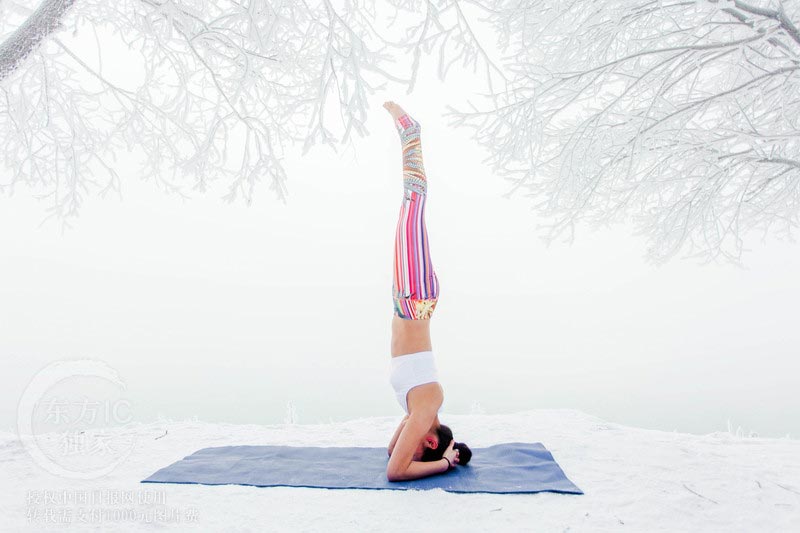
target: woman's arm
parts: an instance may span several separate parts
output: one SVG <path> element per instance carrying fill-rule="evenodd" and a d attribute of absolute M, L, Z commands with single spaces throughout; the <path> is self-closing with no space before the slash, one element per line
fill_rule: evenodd
<path fill-rule="evenodd" d="M 411 480 L 426 477 L 431 475 L 445 472 L 449 469 L 450 464 L 444 457 L 437 461 L 411 461 L 404 472 L 390 475 L 386 474 L 389 481 L 396 481 Z"/>
<path fill-rule="evenodd" d="M 409 415 L 405 415 L 401 421 L 392 438 L 388 446 L 388 455 L 391 456 L 393 450 L 397 440 L 407 420 Z"/>
<path fill-rule="evenodd" d="M 423 436 L 427 433 L 436 414 L 435 412 L 429 412 L 418 409 L 405 421 L 387 466 L 386 474 L 389 481 L 397 481 L 415 479 L 447 471 L 450 464 L 444 458 L 438 461 L 414 461 L 413 457 Z"/>

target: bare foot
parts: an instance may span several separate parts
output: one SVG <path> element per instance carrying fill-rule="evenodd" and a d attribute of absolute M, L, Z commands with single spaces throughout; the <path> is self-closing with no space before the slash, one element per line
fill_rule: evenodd
<path fill-rule="evenodd" d="M 392 101 L 386 101 L 383 105 L 391 115 L 395 121 L 400 117 L 407 113 L 399 105 Z"/>

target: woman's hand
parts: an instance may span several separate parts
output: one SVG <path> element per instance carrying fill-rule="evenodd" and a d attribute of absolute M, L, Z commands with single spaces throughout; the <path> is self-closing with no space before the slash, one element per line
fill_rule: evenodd
<path fill-rule="evenodd" d="M 449 460 L 452 465 L 458 464 L 459 455 L 459 451 L 453 448 L 455 440 L 451 439 L 447 449 L 443 452 L 443 457 L 445 457 Z"/>

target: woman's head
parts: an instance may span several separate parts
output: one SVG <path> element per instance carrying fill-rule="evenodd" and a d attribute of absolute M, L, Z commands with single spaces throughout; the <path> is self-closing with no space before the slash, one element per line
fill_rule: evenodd
<path fill-rule="evenodd" d="M 440 424 L 428 435 L 437 437 L 435 441 L 436 447 L 424 447 L 421 459 L 423 461 L 435 461 L 441 459 L 453 438 L 452 430 L 444 424 Z M 458 464 L 465 465 L 471 460 L 472 452 L 465 443 L 455 442 L 453 448 L 459 451 L 459 460 Z"/>

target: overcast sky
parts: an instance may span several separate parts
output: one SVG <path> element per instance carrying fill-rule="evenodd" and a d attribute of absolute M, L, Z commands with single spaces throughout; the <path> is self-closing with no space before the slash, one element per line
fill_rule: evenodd
<path fill-rule="evenodd" d="M 446 104 L 465 102 L 452 77 L 445 83 L 423 76 L 413 95 L 388 92 L 371 96 L 370 135 L 337 153 L 318 146 L 303 158 L 296 149 L 287 160 L 289 204 L 277 202 L 265 181 L 253 206 L 220 201 L 221 187 L 188 202 L 166 194 L 135 171 L 135 153 L 119 161 L 124 198 L 90 196 L 73 228 L 63 233 L 54 222 L 42 224 L 45 206 L 24 189 L 0 204 L 0 429 L 13 430 L 19 396 L 35 372 L 54 360 L 88 357 L 107 361 L 125 381 L 138 419 L 199 417 L 210 421 L 282 423 L 290 400 L 301 424 L 365 416 L 402 414 L 388 382 L 393 238 L 402 195 L 400 144 L 382 101 L 393 98 L 421 122 L 429 190 L 427 218 L 431 255 L 442 289 L 432 321 L 432 339 L 445 391 L 445 413 L 504 413 L 537 408 L 576 408 L 615 422 L 654 428 L 702 433 L 739 427 L 766 436 L 800 435 L 798 302 L 800 298 L 800 246 L 751 238 L 743 270 L 729 265 L 700 265 L 677 258 L 662 268 L 644 262 L 645 241 L 626 226 L 595 230 L 580 227 L 574 245 L 541 243 L 530 198 L 503 199 L 506 183 L 491 173 L 468 131 L 449 127 L 441 116 Z"/>

